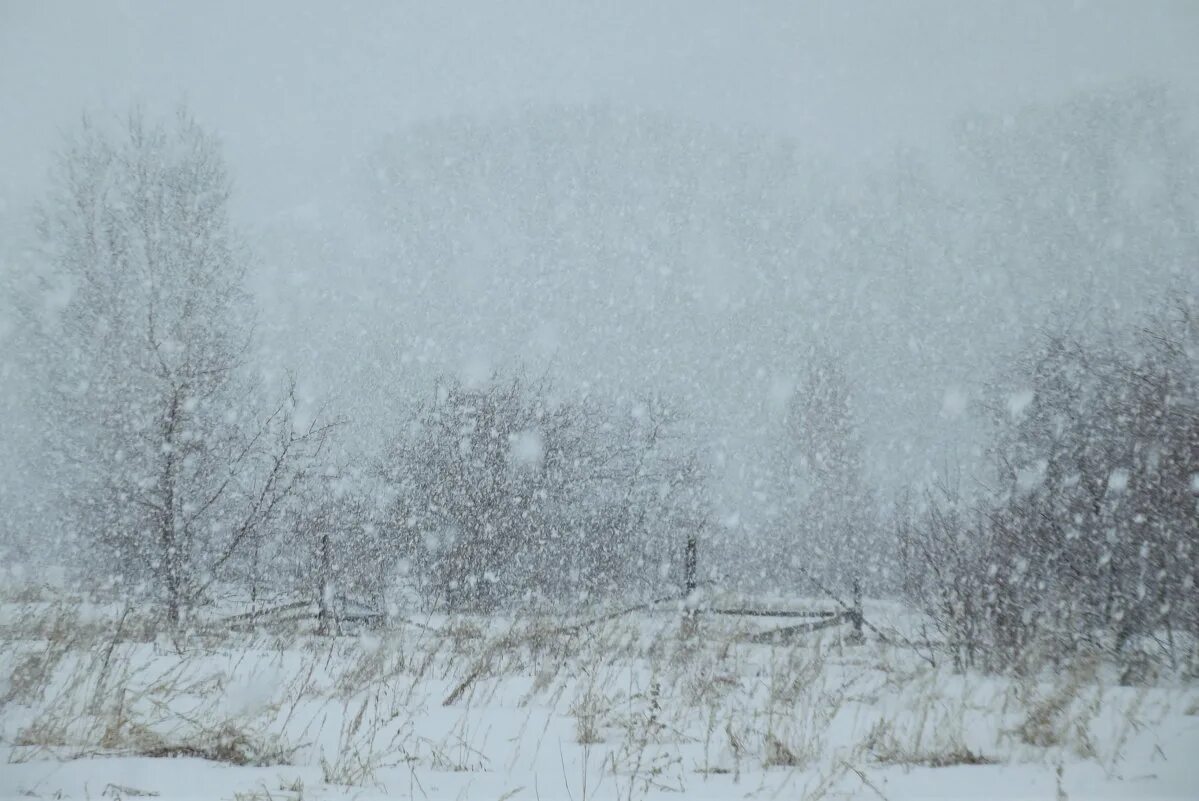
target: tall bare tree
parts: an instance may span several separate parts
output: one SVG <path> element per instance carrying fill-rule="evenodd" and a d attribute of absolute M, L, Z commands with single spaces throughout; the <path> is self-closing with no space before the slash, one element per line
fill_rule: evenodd
<path fill-rule="evenodd" d="M 248 259 L 227 215 L 231 184 L 216 140 L 182 110 L 171 124 L 159 124 L 134 111 L 117 129 L 85 120 L 58 155 L 52 191 L 42 209 L 39 231 L 44 253 L 43 295 L 29 306 L 39 325 L 47 382 L 43 412 L 64 503 L 64 525 L 92 555 L 97 545 L 107 558 L 101 563 L 116 577 L 148 585 L 163 603 L 168 621 L 178 623 L 186 610 L 269 524 L 283 499 L 293 491 L 307 459 L 322 447 L 327 429 L 317 422 L 298 419 L 294 393 L 266 408 L 245 364 L 253 342 L 254 312 L 244 281 Z M 52 313 L 36 315 L 49 304 Z"/>

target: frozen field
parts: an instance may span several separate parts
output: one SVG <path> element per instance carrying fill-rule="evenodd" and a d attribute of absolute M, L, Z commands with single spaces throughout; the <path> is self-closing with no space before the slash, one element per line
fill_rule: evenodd
<path fill-rule="evenodd" d="M 0 796 L 7 798 L 319 799 L 328 798 L 513 799 L 711 798 L 1038 799 L 1195 798 L 1199 780 L 1199 688 L 1173 679 L 1152 687 L 1121 687 L 1100 667 L 1022 680 L 956 674 L 939 654 L 881 642 L 872 631 L 861 646 L 842 641 L 847 628 L 829 629 L 778 645 L 752 644 L 750 634 L 775 623 L 705 615 L 689 633 L 676 609 L 634 613 L 589 623 L 594 618 L 495 620 L 448 618 L 395 620 L 376 630 L 321 638 L 301 624 L 268 624 L 249 632 L 219 621 L 216 612 L 178 640 L 152 632 L 146 620 L 118 608 L 53 600 L 27 591 L 0 606 Z M 867 617 L 885 630 L 904 627 L 904 616 L 885 604 L 867 604 Z"/>

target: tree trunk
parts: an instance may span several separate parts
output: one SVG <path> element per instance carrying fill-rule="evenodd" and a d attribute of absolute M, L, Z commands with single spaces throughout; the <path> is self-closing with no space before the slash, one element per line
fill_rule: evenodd
<path fill-rule="evenodd" d="M 160 538 L 163 551 L 167 610 L 167 623 L 173 627 L 179 624 L 182 616 L 183 596 L 183 545 L 178 535 L 174 511 L 176 502 L 176 473 L 177 455 L 175 451 L 174 435 L 177 427 L 180 401 L 180 391 L 176 389 L 172 394 L 166 422 L 163 441 L 165 457 L 162 473 L 162 494 L 160 516 Z"/>

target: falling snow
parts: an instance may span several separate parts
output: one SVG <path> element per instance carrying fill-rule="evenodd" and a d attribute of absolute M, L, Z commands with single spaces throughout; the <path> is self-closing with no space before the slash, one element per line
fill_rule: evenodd
<path fill-rule="evenodd" d="M 0 11 L 0 107 L 10 109 L 0 142 L 0 765 L 1 798 L 505 798 L 1187 798 L 1194 794 L 1199 655 L 1199 26 L 1187 4 L 1065 4 L 777 5 L 750 13 L 707 3 L 523 4 L 99 3 L 61 1 Z"/>

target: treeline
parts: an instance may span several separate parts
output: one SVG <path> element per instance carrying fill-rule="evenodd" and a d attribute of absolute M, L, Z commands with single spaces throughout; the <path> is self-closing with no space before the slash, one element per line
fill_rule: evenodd
<path fill-rule="evenodd" d="M 315 476 L 292 507 L 277 564 L 291 564 L 292 574 L 327 604 L 338 589 L 380 605 L 403 602 L 419 608 L 490 613 L 525 608 L 563 608 L 615 598 L 646 598 L 680 586 L 680 532 L 694 532 L 706 525 L 707 501 L 699 456 L 679 434 L 677 414 L 652 397 L 636 403 L 631 409 L 556 393 L 546 380 L 532 380 L 520 372 L 471 385 L 447 378 L 369 465 Z"/>
<path fill-rule="evenodd" d="M 718 517 L 708 440 L 683 403 L 650 395 L 630 401 L 563 387 L 514 367 L 488 376 L 439 378 L 415 407 L 398 398 L 391 428 L 377 422 L 370 445 L 355 452 L 338 442 L 345 422 L 302 392 L 292 377 L 262 365 L 255 306 L 245 285 L 250 257 L 229 218 L 230 181 L 216 140 L 185 113 L 166 124 L 134 114 L 119 127 L 85 122 L 64 146 L 37 227 L 40 245 L 33 269 L 11 283 L 22 324 L 14 341 L 31 388 L 43 499 L 33 506 L 38 533 L 22 540 L 29 557 L 73 561 L 89 584 L 106 584 L 131 601 L 159 604 L 169 625 L 183 625 L 194 610 L 232 589 L 259 606 L 296 594 L 320 604 L 322 626 L 331 626 L 346 595 L 377 606 L 487 613 L 683 594 L 684 543 L 699 538 L 703 588 L 724 579 L 722 560 L 770 563 L 769 581 L 783 593 L 848 593 L 856 584 L 872 595 L 901 598 L 925 613 L 961 666 L 1014 669 L 1089 655 L 1117 658 L 1130 674 L 1156 664 L 1194 664 L 1199 625 L 1195 588 L 1199 509 L 1199 330 L 1187 276 L 1154 314 L 1131 328 L 1082 323 L 1047 332 L 1009 364 L 999 365 L 979 410 L 987 422 L 986 466 L 935 487 L 912 486 L 899 503 L 868 480 L 869 450 L 845 344 L 830 336 L 789 354 L 796 380 L 757 460 L 768 479 L 753 486 L 753 526 Z M 989 196 L 997 216 L 1033 233 L 1019 241 L 985 241 L 1012 260 L 1015 277 L 1040 265 L 1063 270 L 1071 258 L 1121 259 L 1098 220 L 1142 209 L 1123 231 L 1141 241 L 1134 253 L 1180 263 L 1193 256 L 1193 222 L 1175 184 L 1120 198 L 1102 165 L 1121 143 L 1140 143 L 1180 164 L 1172 139 L 1105 100 L 1069 110 L 1069 119 L 1099 117 L 1120 135 L 1074 143 L 1094 163 L 1050 185 L 1044 175 L 1080 166 L 1047 163 L 1036 174 L 1004 173 Z M 464 174 L 445 201 L 390 192 L 391 207 L 428 223 L 429 239 L 402 242 L 395 258 L 448 259 L 447 272 L 470 254 L 438 254 L 437 208 L 450 214 L 478 180 Z M 860 251 L 823 254 L 849 271 L 861 253 L 897 260 L 897 271 L 923 255 L 899 217 L 881 208 L 861 231 Z M 613 203 L 614 223 L 583 243 L 600 270 L 646 221 Z M 805 214 L 781 205 L 762 235 L 777 241 L 759 266 L 763 286 L 772 286 L 794 244 L 788 220 Z M 678 220 L 656 249 L 670 254 L 699 218 L 680 177 L 661 202 Z M 552 241 L 511 243 L 509 257 L 551 263 L 579 243 L 561 231 Z M 979 164 L 1021 163 L 1005 139 L 974 137 L 971 155 Z M 1091 187 L 1068 202 L 1091 206 L 1076 217 L 1053 205 L 1055 186 Z M 536 230 L 547 209 L 524 207 L 510 227 Z M 1057 125 L 1034 113 L 1020 132 Z M 753 241 L 748 223 L 720 241 Z M 592 197 L 569 181 L 569 198 Z M 599 181 L 589 161 L 578 172 Z"/>
<path fill-rule="evenodd" d="M 303 396 L 293 377 L 265 372 L 256 358 L 255 307 L 245 285 L 249 256 L 228 216 L 230 184 L 217 141 L 184 112 L 168 124 L 133 114 L 118 127 L 85 121 L 59 156 L 52 190 L 39 212 L 39 269 L 18 286 L 28 374 L 36 388 L 35 410 L 46 456 L 43 485 L 54 489 L 40 522 L 50 552 L 77 565 L 86 584 L 113 586 L 127 598 L 159 603 L 170 626 L 184 624 L 193 610 L 232 588 L 248 594 L 255 605 L 291 593 L 318 600 L 324 622 L 333 619 L 341 596 L 454 611 L 486 612 L 659 593 L 680 581 L 675 534 L 705 526 L 707 497 L 701 460 L 693 444 L 679 435 L 680 412 L 652 395 L 621 405 L 582 393 L 564 394 L 518 370 L 468 383 L 449 377 L 394 431 L 379 430 L 374 450 L 349 456 L 335 444 L 343 421 Z"/>

